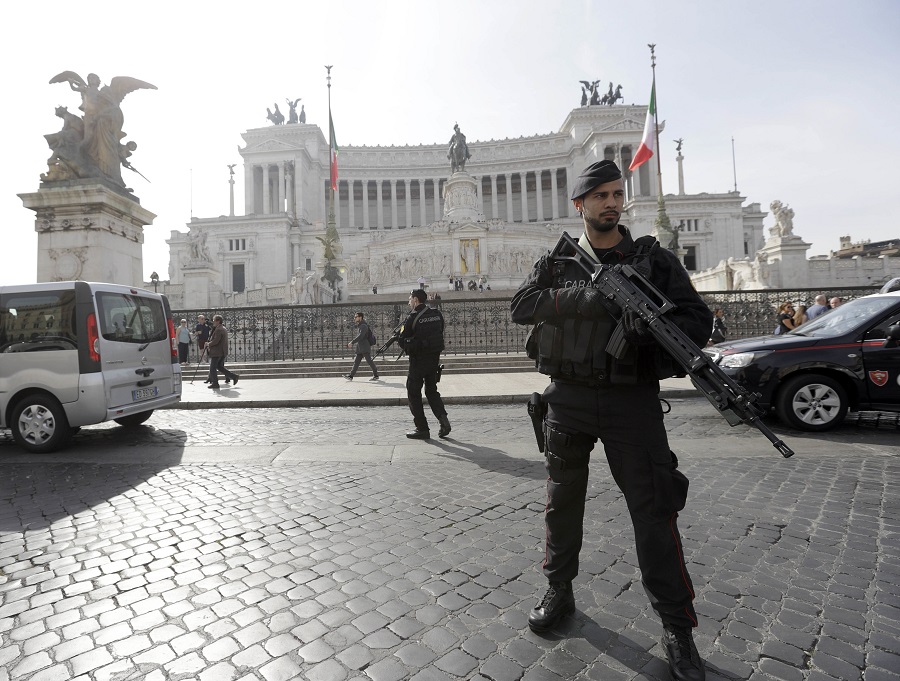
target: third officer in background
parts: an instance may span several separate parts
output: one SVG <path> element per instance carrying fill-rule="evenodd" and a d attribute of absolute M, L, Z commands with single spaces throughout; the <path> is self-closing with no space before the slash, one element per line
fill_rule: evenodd
<path fill-rule="evenodd" d="M 431 435 L 425 415 L 422 394 L 423 384 L 425 394 L 434 415 L 440 423 L 439 435 L 442 439 L 450 433 L 451 428 L 444 405 L 437 387 L 440 376 L 440 353 L 444 348 L 444 320 L 440 311 L 426 306 L 427 295 L 421 288 L 411 291 L 408 304 L 412 311 L 403 323 L 399 333 L 398 344 L 409 355 L 409 367 L 406 385 L 410 410 L 414 420 L 414 430 L 406 434 L 409 439 L 428 439 Z"/>
<path fill-rule="evenodd" d="M 547 483 L 545 560 L 542 569 L 550 584 L 546 594 L 530 613 L 528 626 L 536 632 L 548 631 L 575 608 L 572 581 L 578 573 L 590 456 L 597 440 L 601 440 L 613 478 L 624 496 L 633 525 L 638 562 L 645 591 L 664 628 L 662 640 L 675 681 L 701 681 L 706 676 L 691 634 L 698 620 L 692 603 L 694 592 L 683 558 L 683 549 L 676 520 L 686 501 L 688 480 L 677 468 L 677 459 L 669 447 L 659 397 L 659 380 L 677 373 L 675 362 L 658 346 L 642 319 L 627 311 L 623 314 L 590 284 L 590 277 L 574 263 L 541 258 L 511 301 L 512 318 L 516 323 L 535 325 L 527 346 L 540 371 L 553 379 L 542 396 L 546 411 L 544 426 Z M 679 259 L 649 236 L 634 240 L 626 227 L 618 224 L 624 206 L 624 187 L 621 172 L 613 162 L 605 160 L 588 166 L 573 184 L 571 198 L 585 225 L 579 244 L 601 264 L 631 263 L 677 306 L 670 318 L 699 346 L 705 346 L 712 326 L 712 314 L 698 295 Z M 619 360 L 606 352 L 607 343 L 621 318 L 628 350 Z"/>

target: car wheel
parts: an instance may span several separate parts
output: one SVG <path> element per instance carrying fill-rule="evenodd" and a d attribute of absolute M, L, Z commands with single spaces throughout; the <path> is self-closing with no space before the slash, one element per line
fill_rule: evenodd
<path fill-rule="evenodd" d="M 71 436 L 71 431 L 64 410 L 57 400 L 50 396 L 37 394 L 22 398 L 13 409 L 10 425 L 14 441 L 24 449 L 32 453 L 44 453 L 56 450 L 64 446 Z"/>
<path fill-rule="evenodd" d="M 153 410 L 146 411 L 114 419 L 115 422 L 126 427 L 132 427 L 140 425 L 147 421 L 153 413 Z"/>
<path fill-rule="evenodd" d="M 845 389 L 835 380 L 824 375 L 806 374 L 789 379 L 780 390 L 776 409 L 780 419 L 790 426 L 801 430 L 812 431 L 826 431 L 842 422 L 847 413 L 849 405 Z"/>

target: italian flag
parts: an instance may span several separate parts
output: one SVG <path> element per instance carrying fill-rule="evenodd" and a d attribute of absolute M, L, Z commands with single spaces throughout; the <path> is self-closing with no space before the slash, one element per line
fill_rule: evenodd
<path fill-rule="evenodd" d="M 334 130 L 333 121 L 329 111 L 329 121 L 331 145 L 331 167 L 330 171 L 331 177 L 331 189 L 337 191 L 338 173 L 337 155 L 339 150 L 336 141 Z"/>
<path fill-rule="evenodd" d="M 641 143 L 628 169 L 634 171 L 646 162 L 654 155 L 657 135 L 656 120 L 655 79 L 654 79 L 651 90 L 650 102 L 646 117 L 645 126 Z"/>

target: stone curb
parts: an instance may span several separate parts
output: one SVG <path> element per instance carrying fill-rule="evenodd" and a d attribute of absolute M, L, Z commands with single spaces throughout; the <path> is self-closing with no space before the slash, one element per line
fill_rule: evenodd
<path fill-rule="evenodd" d="M 362 407 L 407 406 L 407 397 L 361 399 L 357 398 L 291 399 L 281 400 L 248 400 L 180 402 L 165 408 L 188 410 L 211 409 L 295 408 L 302 407 Z M 448 396 L 442 398 L 446 405 L 498 404 L 523 404 L 527 402 L 531 394 L 494 395 Z M 660 391 L 659 396 L 666 399 L 691 398 L 701 395 L 696 389 L 665 389 Z"/>

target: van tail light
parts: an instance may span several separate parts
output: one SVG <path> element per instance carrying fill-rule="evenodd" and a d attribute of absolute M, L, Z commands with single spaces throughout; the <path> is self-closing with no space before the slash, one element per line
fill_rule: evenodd
<path fill-rule="evenodd" d="M 172 318 L 169 318 L 167 324 L 168 322 L 168 330 L 169 336 L 171 343 L 171 356 L 177 358 L 178 354 L 177 340 L 175 332 L 174 321 Z"/>
<path fill-rule="evenodd" d="M 100 347 L 96 313 L 89 313 L 87 320 L 87 335 L 89 355 L 91 360 L 96 362 L 100 362 Z"/>

